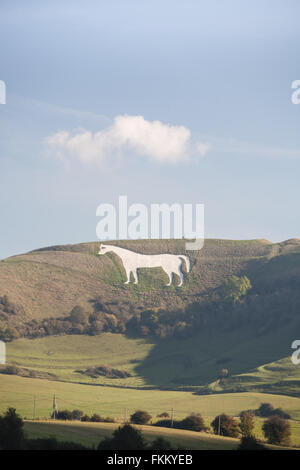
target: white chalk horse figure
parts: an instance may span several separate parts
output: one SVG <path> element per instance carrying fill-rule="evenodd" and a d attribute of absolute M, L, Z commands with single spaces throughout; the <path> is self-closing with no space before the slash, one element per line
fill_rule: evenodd
<path fill-rule="evenodd" d="M 168 286 L 172 285 L 172 279 L 173 273 L 178 275 L 180 278 L 180 282 L 179 286 L 182 286 L 183 282 L 183 274 L 181 270 L 182 261 L 185 260 L 187 272 L 190 272 L 190 265 L 189 258 L 184 255 L 163 254 L 153 255 L 147 255 L 134 252 L 126 249 L 111 245 L 107 245 L 101 244 L 98 255 L 103 255 L 109 252 L 113 252 L 120 257 L 126 272 L 127 278 L 126 284 L 130 283 L 130 275 L 132 272 L 134 279 L 134 283 L 137 284 L 138 280 L 137 269 L 142 268 L 146 268 L 161 267 L 165 271 L 169 278 Z"/>

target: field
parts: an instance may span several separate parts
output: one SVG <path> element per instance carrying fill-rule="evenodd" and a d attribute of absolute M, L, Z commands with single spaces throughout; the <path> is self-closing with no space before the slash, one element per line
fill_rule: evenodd
<path fill-rule="evenodd" d="M 40 422 L 32 421 L 27 421 L 25 424 L 25 432 L 28 438 L 46 438 L 55 436 L 59 440 L 80 443 L 88 447 L 97 447 L 98 443 L 106 437 L 110 437 L 119 424 L 109 423 L 90 423 L 74 422 L 44 421 Z M 187 450 L 236 450 L 239 444 L 239 439 L 218 436 L 202 432 L 200 433 L 159 427 L 141 426 L 136 427 L 141 430 L 147 442 L 151 443 L 156 438 L 161 437 L 168 440 L 174 449 Z M 270 449 L 284 449 L 284 447 L 265 445 Z"/>
<path fill-rule="evenodd" d="M 112 434 L 113 430 L 117 428 L 119 424 L 107 423 L 83 423 L 39 422 L 25 422 L 25 431 L 27 436 L 33 438 L 54 436 L 59 440 L 67 440 L 80 443 L 89 447 L 96 446 L 103 438 L 108 437 Z M 143 433 L 148 443 L 158 437 L 162 437 L 168 440 L 174 448 L 179 448 L 183 450 L 227 450 L 236 449 L 238 444 L 238 440 L 230 438 L 220 438 L 216 436 L 203 433 L 197 433 L 189 431 L 182 431 L 171 429 L 147 426 L 137 426 Z"/>
<path fill-rule="evenodd" d="M 249 337 L 247 330 L 241 328 L 234 332 L 227 332 L 219 336 L 212 337 L 206 333 L 187 339 L 165 341 L 154 338 L 145 338 L 133 339 L 120 334 L 105 333 L 95 336 L 74 335 L 66 336 L 52 336 L 36 340 L 20 339 L 7 344 L 7 362 L 39 373 L 52 373 L 54 379 L 64 381 L 139 388 L 175 388 L 180 384 L 184 384 L 191 389 L 206 392 L 219 392 L 217 379 L 223 366 L 227 367 L 231 373 L 225 387 L 225 391 L 238 391 L 242 386 L 245 391 L 260 391 L 298 396 L 300 392 L 299 381 L 299 366 L 295 366 L 287 355 L 292 353 L 290 347 L 296 330 L 292 324 L 269 335 L 265 335 L 261 338 Z M 130 373 L 131 377 L 122 379 L 101 377 L 95 379 L 78 372 L 93 366 L 105 365 Z"/>
<path fill-rule="evenodd" d="M 218 322 L 187 337 L 173 336 L 167 339 L 151 336 L 134 338 L 124 334 L 103 332 L 94 336 L 78 335 L 50 336 L 34 339 L 17 339 L 7 344 L 7 364 L 12 375 L 0 373 L 0 412 L 12 406 L 29 421 L 33 418 L 33 405 L 35 396 L 37 422 L 26 422 L 26 431 L 32 435 L 54 432 L 63 438 L 73 435 L 84 443 L 94 443 L 103 435 L 112 431 L 115 425 L 45 423 L 40 421 L 50 418 L 54 394 L 60 409 L 80 409 L 88 414 L 99 413 L 104 417 L 110 416 L 121 422 L 137 409 L 147 409 L 155 423 L 158 413 L 175 411 L 175 419 L 181 419 L 193 412 L 202 414 L 208 427 L 215 415 L 225 412 L 235 417 L 244 409 L 257 409 L 262 402 L 269 402 L 275 407 L 280 407 L 291 415 L 292 444 L 300 446 L 300 368 L 291 362 L 291 345 L 299 331 L 300 321 L 295 307 L 286 323 L 281 306 L 277 312 L 280 321 L 273 327 L 271 310 L 268 323 L 262 333 L 250 327 L 254 312 L 248 310 L 250 323 L 237 321 L 236 327 L 228 326 L 225 316 L 214 317 L 214 309 L 209 312 Z M 166 308 L 172 314 L 179 308 L 211 298 L 227 277 L 233 274 L 246 276 L 264 292 L 278 293 L 274 286 L 288 285 L 291 278 L 295 284 L 300 277 L 300 240 L 292 240 L 274 245 L 264 240 L 240 241 L 220 240 L 206 240 L 204 250 L 188 253 L 191 259 L 191 273 L 185 277 L 184 288 L 166 287 L 162 270 L 141 271 L 138 285 L 123 286 L 124 272 L 119 260 L 113 255 L 97 257 L 98 243 L 51 247 L 0 261 L 0 296 L 8 295 L 11 300 L 25 309 L 25 314 L 1 312 L 0 329 L 30 321 L 39 321 L 43 318 L 67 317 L 74 306 L 80 304 L 87 313 L 92 313 L 95 305 L 102 305 L 100 312 L 109 312 L 123 320 L 144 309 Z M 184 240 L 118 242 L 121 246 L 144 253 L 184 253 Z M 217 448 L 236 446 L 236 442 L 205 435 L 184 434 L 188 448 L 203 446 Z M 104 366 L 128 373 L 129 377 L 111 378 L 103 376 L 91 377 L 85 373 L 87 368 Z M 255 434 L 262 439 L 261 419 L 256 419 Z M 162 433 L 170 432 L 175 447 L 178 437 L 175 430 L 158 430 Z M 224 367 L 229 371 L 226 380 L 220 384 L 221 371 Z M 144 431 L 150 436 L 154 429 L 148 427 Z"/>
<path fill-rule="evenodd" d="M 258 334 L 256 328 L 245 323 L 233 328 L 226 328 L 226 317 L 213 327 L 198 331 L 197 335 L 184 339 L 173 338 L 166 340 L 152 337 L 134 339 L 118 334 L 101 334 L 94 337 L 79 336 L 50 337 L 33 340 L 20 339 L 8 344 L 7 363 L 34 370 L 37 376 L 52 374 L 53 379 L 72 382 L 97 383 L 124 387 L 181 389 L 195 387 L 202 393 L 243 391 L 266 392 L 300 396 L 298 368 L 290 362 L 291 344 L 300 325 L 299 316 L 295 314 L 292 319 L 276 328 L 267 327 L 263 334 Z M 187 252 L 191 259 L 191 272 L 186 276 L 183 288 L 178 288 L 174 285 L 167 289 L 162 270 L 141 270 L 139 284 L 124 286 L 124 271 L 119 259 L 114 255 L 97 256 L 98 243 L 50 247 L 6 259 L 0 262 L 0 295 L 8 295 L 13 302 L 24 307 L 26 313 L 0 316 L 0 331 L 9 325 L 13 327 L 26 322 L 47 317 L 66 317 L 77 303 L 92 314 L 96 299 L 100 298 L 105 310 L 124 320 L 128 319 L 132 314 L 147 308 L 183 309 L 189 304 L 207 298 L 232 274 L 249 276 L 252 283 L 282 282 L 289 278 L 298 279 L 300 272 L 300 240 L 290 240 L 277 245 L 264 240 L 236 241 L 228 240 L 206 240 L 204 248 L 198 252 Z M 185 253 L 185 244 L 183 240 L 139 240 L 114 243 L 144 253 L 157 253 L 162 252 Z M 104 365 L 115 367 L 130 373 L 131 377 L 125 379 L 91 378 L 79 372 L 89 367 Z M 219 387 L 220 372 L 224 367 L 229 370 L 229 377 L 226 383 Z"/>
<path fill-rule="evenodd" d="M 80 409 L 88 414 L 97 413 L 105 417 L 110 415 L 120 422 L 124 421 L 124 415 L 128 416 L 137 409 L 145 409 L 153 416 L 153 422 L 157 420 L 157 414 L 166 411 L 170 413 L 173 407 L 175 419 L 181 419 L 192 412 L 201 413 L 208 425 L 216 415 L 225 412 L 235 417 L 243 410 L 256 408 L 263 402 L 269 402 L 275 407 L 281 407 L 292 416 L 292 444 L 300 446 L 300 399 L 295 397 L 255 393 L 246 393 L 211 395 L 196 395 L 191 392 L 184 392 L 152 390 L 138 390 L 75 384 L 5 375 L 0 375 L 0 412 L 4 411 L 8 406 L 14 407 L 24 417 L 32 420 L 34 399 L 36 395 L 36 417 L 49 419 L 51 412 L 54 393 L 56 397 L 59 409 Z M 261 438 L 261 419 L 256 421 L 256 435 Z"/>

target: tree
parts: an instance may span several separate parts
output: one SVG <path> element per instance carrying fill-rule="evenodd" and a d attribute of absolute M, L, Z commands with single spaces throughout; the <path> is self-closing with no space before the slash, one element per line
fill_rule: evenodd
<path fill-rule="evenodd" d="M 245 276 L 240 277 L 233 275 L 227 279 L 224 283 L 223 288 L 223 292 L 225 300 L 231 301 L 235 303 L 235 302 L 239 301 L 241 297 L 246 295 L 247 293 L 252 287 L 250 280 Z"/>
<path fill-rule="evenodd" d="M 90 417 L 86 414 L 82 416 L 81 419 L 82 422 L 89 422 L 90 421 Z"/>
<path fill-rule="evenodd" d="M 161 437 L 157 437 L 152 443 L 150 447 L 150 450 L 172 450 L 172 446 L 171 446 L 170 442 L 165 439 Z"/>
<path fill-rule="evenodd" d="M 72 324 L 83 324 L 87 322 L 88 318 L 88 314 L 86 313 L 85 312 L 81 306 L 77 305 L 71 311 L 69 316 L 69 320 L 70 320 Z"/>
<path fill-rule="evenodd" d="M 272 415 L 274 411 L 274 407 L 269 403 L 261 403 L 261 404 L 257 410 L 254 412 L 258 415 L 256 416 L 264 417 L 268 417 Z"/>
<path fill-rule="evenodd" d="M 243 437 L 247 437 L 252 436 L 253 431 L 255 424 L 254 418 L 254 414 L 250 411 L 243 411 L 240 415 L 240 427 L 242 434 Z"/>
<path fill-rule="evenodd" d="M 235 418 L 223 413 L 223 414 L 216 416 L 214 420 L 212 421 L 211 425 L 213 429 L 215 434 L 219 434 L 223 436 L 232 437 L 238 437 L 240 433 L 240 429 L 238 423 Z"/>
<path fill-rule="evenodd" d="M 91 416 L 90 421 L 93 422 L 103 422 L 103 418 L 98 414 L 95 413 Z"/>
<path fill-rule="evenodd" d="M 158 413 L 157 417 L 162 418 L 168 418 L 169 417 L 169 413 L 167 412 L 163 412 L 159 414 Z"/>
<path fill-rule="evenodd" d="M 206 427 L 203 419 L 201 415 L 199 414 L 191 414 L 179 422 L 179 427 L 182 429 L 194 431 L 198 432 L 203 431 L 207 428 Z"/>
<path fill-rule="evenodd" d="M 258 441 L 255 437 L 251 435 L 248 436 L 243 436 L 237 450 L 266 450 L 266 447 Z"/>
<path fill-rule="evenodd" d="M 284 412 L 281 408 L 276 408 L 276 409 L 269 403 L 262 403 L 260 406 L 255 412 L 256 415 L 262 417 L 268 417 L 276 415 L 284 419 L 290 419 L 291 417 L 288 413 Z"/>
<path fill-rule="evenodd" d="M 288 413 L 284 412 L 281 408 L 276 408 L 275 410 L 274 408 L 272 415 L 276 415 L 284 419 L 290 419 L 291 417 Z"/>
<path fill-rule="evenodd" d="M 81 420 L 84 414 L 83 411 L 79 410 L 78 411 L 77 409 L 72 411 L 72 419 L 75 420 Z"/>
<path fill-rule="evenodd" d="M 55 416 L 57 420 L 71 420 L 73 419 L 72 412 L 69 410 L 63 410 L 56 412 Z"/>
<path fill-rule="evenodd" d="M 147 448 L 146 443 L 142 434 L 140 430 L 136 429 L 128 424 L 118 428 L 113 434 L 113 438 L 106 438 L 99 443 L 97 450 L 144 450 Z"/>
<path fill-rule="evenodd" d="M 170 428 L 172 427 L 172 423 L 174 428 L 178 428 L 179 426 L 180 421 L 176 421 L 169 419 L 162 419 L 153 424 L 155 425 L 154 426 Z"/>
<path fill-rule="evenodd" d="M 136 412 L 131 415 L 130 419 L 132 423 L 137 424 L 147 424 L 150 420 L 152 417 L 147 411 L 137 410 Z"/>
<path fill-rule="evenodd" d="M 24 440 L 23 423 L 22 419 L 16 412 L 15 408 L 9 408 L 0 418 L 0 450 L 18 450 L 22 449 Z"/>
<path fill-rule="evenodd" d="M 265 421 L 262 427 L 265 437 L 270 444 L 288 444 L 291 433 L 290 426 L 289 422 L 280 417 L 276 415 L 272 416 Z"/>

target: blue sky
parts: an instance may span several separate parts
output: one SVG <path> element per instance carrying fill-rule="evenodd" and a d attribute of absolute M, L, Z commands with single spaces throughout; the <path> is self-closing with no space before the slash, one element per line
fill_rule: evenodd
<path fill-rule="evenodd" d="M 50 2 L 2 0 L 0 7 L 0 77 L 7 85 L 7 105 L 0 105 L 0 211 L 1 215 L 0 258 L 47 245 L 96 240 L 96 207 L 103 202 L 115 203 L 119 195 L 126 194 L 130 203 L 205 203 L 205 236 L 238 239 L 261 238 L 277 241 L 300 236 L 300 220 L 298 215 L 300 160 L 300 106 L 291 104 L 291 82 L 300 78 L 299 51 L 300 47 L 299 4 L 298 0 L 150 1 L 139 0 L 55 1 Z"/>

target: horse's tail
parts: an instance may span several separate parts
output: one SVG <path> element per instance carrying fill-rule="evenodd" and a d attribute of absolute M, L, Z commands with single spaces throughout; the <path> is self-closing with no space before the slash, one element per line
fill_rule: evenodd
<path fill-rule="evenodd" d="M 184 260 L 186 264 L 186 268 L 187 272 L 190 272 L 190 261 L 188 257 L 184 255 L 179 255 L 179 259 L 180 258 Z"/>

